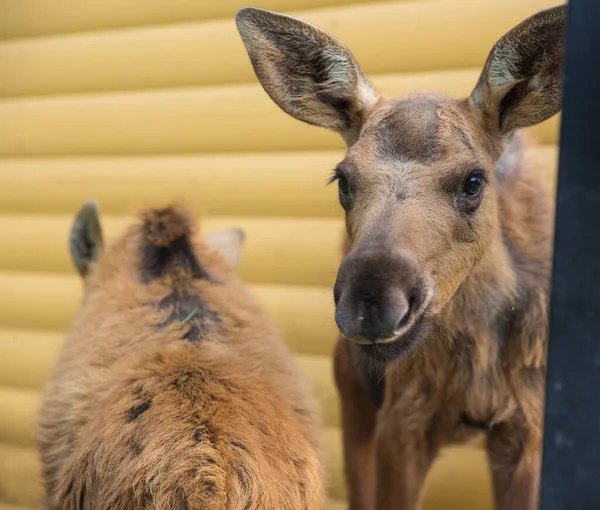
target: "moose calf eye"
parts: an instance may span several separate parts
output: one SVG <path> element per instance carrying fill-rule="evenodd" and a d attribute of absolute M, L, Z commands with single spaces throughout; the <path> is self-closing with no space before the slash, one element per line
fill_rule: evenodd
<path fill-rule="evenodd" d="M 343 176 L 339 176 L 337 180 L 338 180 L 338 184 L 339 192 L 341 195 L 346 196 L 349 194 L 349 186 L 347 181 Z"/>
<path fill-rule="evenodd" d="M 483 175 L 479 172 L 474 172 L 469 175 L 464 183 L 463 188 L 463 193 L 469 197 L 476 197 L 481 191 L 483 187 Z"/>

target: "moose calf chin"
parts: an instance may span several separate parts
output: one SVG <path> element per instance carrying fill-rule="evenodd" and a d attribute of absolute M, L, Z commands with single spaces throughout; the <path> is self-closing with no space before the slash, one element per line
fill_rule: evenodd
<path fill-rule="evenodd" d="M 537 510 L 544 392 L 548 293 L 551 259 L 553 200 L 543 170 L 532 167 L 524 158 L 523 140 L 517 131 L 547 120 L 561 110 L 563 34 L 566 5 L 542 11 L 519 24 L 496 42 L 470 95 L 461 99 L 437 92 L 419 92 L 395 99 L 382 96 L 374 87 L 346 45 L 315 26 L 292 17 L 254 8 L 243 8 L 237 15 L 237 26 L 259 81 L 272 100 L 284 111 L 299 120 L 340 133 L 348 149 L 330 179 L 337 184 L 340 204 L 345 212 L 348 246 L 335 283 L 336 321 L 342 334 L 335 356 L 337 385 L 341 396 L 347 481 L 352 510 L 416 510 L 429 468 L 443 446 L 485 433 L 493 483 L 496 510 Z"/>
<path fill-rule="evenodd" d="M 73 225 L 70 242 L 71 256 L 84 281 L 84 298 L 43 395 L 36 436 L 41 456 L 46 508 L 56 510 L 143 510 L 213 510 L 321 510 L 323 495 L 319 416 L 306 383 L 275 328 L 232 271 L 239 258 L 243 237 L 239 230 L 221 231 L 202 240 L 195 236 L 191 219 L 176 207 L 144 211 L 140 221 L 103 253 L 101 228 L 94 202 L 84 204 Z"/>

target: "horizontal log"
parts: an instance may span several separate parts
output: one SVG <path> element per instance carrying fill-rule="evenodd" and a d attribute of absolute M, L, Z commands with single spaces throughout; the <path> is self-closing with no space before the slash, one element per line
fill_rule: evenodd
<path fill-rule="evenodd" d="M 51 373 L 52 365 L 65 335 L 52 331 L 0 328 L 0 379 L 0 386 L 6 386 L 37 390 L 41 389 Z"/>
<path fill-rule="evenodd" d="M 262 153 L 174 156 L 9 158 L 0 160 L 0 213 L 21 214 L 73 214 L 85 199 L 95 198 L 101 205 L 102 212 L 108 214 L 131 214 L 141 207 L 163 205 L 174 199 L 182 200 L 197 214 L 217 216 L 342 217 L 342 209 L 338 203 L 336 186 L 325 186 L 326 179 L 343 156 L 343 150 L 287 153 Z M 554 180 L 557 166 L 557 145 L 535 147 L 528 151 L 532 158 L 547 169 L 549 179 Z"/>
<path fill-rule="evenodd" d="M 334 133 L 302 123 L 283 113 L 256 84 L 244 85 L 120 93 L 8 99 L 0 100 L 0 156 L 107 154 L 151 154 L 203 152 L 240 152 L 343 149 L 341 137 Z M 397 96 L 423 89 L 434 89 L 458 96 L 470 94 L 479 72 L 471 70 L 381 76 L 375 82 L 385 95 Z M 530 129 L 540 143 L 557 143 L 560 115 Z"/>
<path fill-rule="evenodd" d="M 325 186 L 336 164 L 343 158 L 343 151 L 319 151 L 315 152 L 224 154 L 127 157 L 64 157 L 0 159 L 0 213 L 54 213 L 73 214 L 84 200 L 93 198 L 101 204 L 103 212 L 109 214 L 132 214 L 139 207 L 164 205 L 174 199 L 181 200 L 198 214 L 218 216 L 342 217 L 342 210 L 338 203 L 336 186 Z"/>
<path fill-rule="evenodd" d="M 18 388 L 9 388 L 0 386 L 0 443 L 9 444 L 17 446 L 34 446 L 34 439 L 33 432 L 39 399 L 39 393 L 36 391 Z"/>
<path fill-rule="evenodd" d="M 221 17 L 232 17 L 237 10 L 247 5 L 247 0 L 222 0 L 218 2 L 200 2 L 193 0 L 179 0 L 175 2 L 168 0 L 126 0 L 103 0 L 99 2 L 82 2 L 78 0 L 52 0 L 52 2 L 40 2 L 36 0 L 2 0 L 0 22 L 0 38 L 18 38 L 87 31 L 95 31 L 131 27 L 188 22 Z M 262 0 L 260 6 L 271 10 L 284 11 L 364 3 L 370 0 Z"/>
<path fill-rule="evenodd" d="M 0 510 L 32 510 L 33 507 L 30 507 L 18 506 L 0 502 Z"/>
<path fill-rule="evenodd" d="M 77 309 L 81 295 L 82 285 L 77 277 L 44 273 L 0 272 L 0 288 L 4 290 L 0 295 L 0 324 L 7 328 L 41 329 L 59 331 L 65 331 L 70 325 Z M 333 318 L 333 301 L 331 289 L 320 287 L 265 285 L 252 285 L 250 287 L 278 328 L 289 347 L 296 353 L 330 355 L 338 334 Z"/>
<path fill-rule="evenodd" d="M 39 464 L 36 451 L 31 448 L 26 448 L 10 445 L 0 444 L 0 501 L 14 505 L 39 508 L 43 493 L 40 481 Z"/>
<path fill-rule="evenodd" d="M 205 22 L 95 32 L 40 38 L 11 40 L 0 43 L 0 67 L 3 77 L 0 83 L 0 96 L 57 94 L 190 86 L 230 83 L 255 82 L 255 76 L 231 15 L 224 19 Z M 483 66 L 487 55 L 498 38 L 511 28 L 536 11 L 555 5 L 554 0 L 504 0 L 500 2 L 482 2 L 478 0 L 433 1 L 370 3 L 293 13 L 331 32 L 349 46 L 367 73 L 399 73 Z"/>
<path fill-rule="evenodd" d="M 207 234 L 224 228 L 241 227 L 246 234 L 246 241 L 238 273 L 245 281 L 272 284 L 333 286 L 341 256 L 345 229 L 342 221 L 333 219 L 233 218 L 208 218 L 198 221 L 203 232 Z M 70 216 L 26 216 L 0 215 L 0 266 L 4 270 L 73 272 L 73 266 L 67 248 L 67 242 L 76 209 Z M 101 220 L 107 244 L 123 234 L 127 228 L 138 221 L 136 217 L 112 217 L 103 215 Z M 40 246 L 44 247 L 43 251 L 38 250 Z"/>

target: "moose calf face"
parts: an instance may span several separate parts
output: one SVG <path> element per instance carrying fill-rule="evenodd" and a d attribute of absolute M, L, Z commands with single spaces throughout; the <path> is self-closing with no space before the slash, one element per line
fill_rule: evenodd
<path fill-rule="evenodd" d="M 340 267 L 334 291 L 337 324 L 345 337 L 358 344 L 366 354 L 379 361 L 389 361 L 411 351 L 423 337 L 427 321 L 439 313 L 489 250 L 502 243 L 497 210 L 495 163 L 501 156 L 514 130 L 544 121 L 561 110 L 562 35 L 565 11 L 564 5 L 541 12 L 523 22 L 499 40 L 490 53 L 479 80 L 469 98 L 458 99 L 439 93 L 419 93 L 396 99 L 381 98 L 346 47 L 330 35 L 312 25 L 288 16 L 252 8 L 242 9 L 237 16 L 237 25 L 256 73 L 267 93 L 283 110 L 302 121 L 334 130 L 342 135 L 348 146 L 346 156 L 335 170 L 332 179 L 339 186 L 339 200 L 345 211 L 350 250 Z"/>
<path fill-rule="evenodd" d="M 360 135 L 336 169 L 332 179 L 338 183 L 340 201 L 346 212 L 346 222 L 351 248 L 340 268 L 334 292 L 337 324 L 345 336 L 360 344 L 365 351 L 379 359 L 394 356 L 414 346 L 425 329 L 425 319 L 444 305 L 480 258 L 492 239 L 496 220 L 496 201 L 493 185 L 493 160 L 488 154 L 491 145 L 467 104 L 442 95 L 417 94 L 398 100 L 380 100 L 365 119 Z"/>

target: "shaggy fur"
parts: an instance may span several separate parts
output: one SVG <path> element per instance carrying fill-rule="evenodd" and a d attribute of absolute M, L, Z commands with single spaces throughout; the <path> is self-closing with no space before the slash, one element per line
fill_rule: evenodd
<path fill-rule="evenodd" d="M 397 99 L 383 98 L 376 92 L 344 44 L 310 24 L 268 11 L 247 8 L 238 13 L 237 24 L 260 82 L 281 108 L 296 118 L 339 132 L 349 147 L 332 180 L 339 182 L 340 202 L 346 213 L 348 242 L 334 290 L 336 321 L 344 336 L 338 342 L 335 358 L 336 381 L 341 396 L 347 481 L 352 510 L 417 510 L 426 473 L 443 445 L 468 441 L 485 434 L 497 510 L 537 510 L 546 358 L 547 317 L 553 221 L 553 199 L 542 172 L 524 163 L 524 140 L 515 130 L 541 122 L 559 112 L 561 105 L 562 43 L 565 6 L 540 12 L 511 30 L 495 44 L 471 96 L 462 100 L 438 93 L 420 93 Z M 481 190 L 472 196 L 466 190 L 472 176 L 480 176 Z M 294 73 L 286 73 L 287 62 L 304 62 Z"/>
<path fill-rule="evenodd" d="M 177 208 L 144 211 L 142 219 L 100 257 L 85 281 L 85 297 L 43 395 L 37 434 L 46 492 L 46 509 L 174 510 L 196 509 L 209 510 L 321 509 L 323 497 L 322 472 L 319 450 L 320 422 L 305 380 L 274 327 L 220 254 L 192 234 L 191 219 Z"/>

